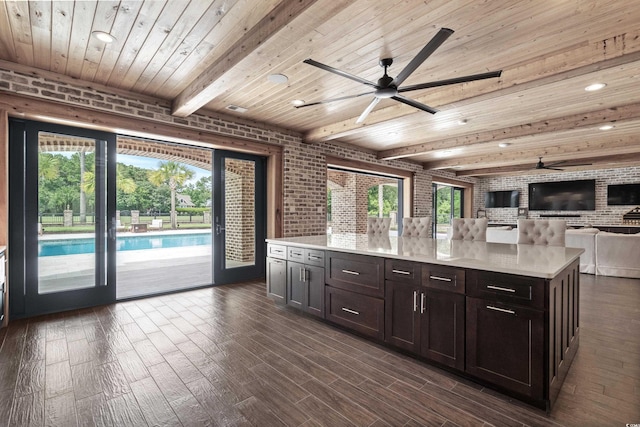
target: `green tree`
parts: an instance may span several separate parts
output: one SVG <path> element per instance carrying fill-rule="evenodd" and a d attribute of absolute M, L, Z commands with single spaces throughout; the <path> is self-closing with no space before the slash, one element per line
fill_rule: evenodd
<path fill-rule="evenodd" d="M 171 225 L 172 229 L 177 229 L 177 219 L 175 209 L 175 200 L 178 187 L 182 186 L 193 177 L 194 172 L 183 164 L 178 163 L 176 162 L 169 161 L 165 162 L 161 162 L 158 169 L 149 173 L 149 181 L 157 186 L 168 185 L 171 191 Z"/>
<path fill-rule="evenodd" d="M 205 207 L 208 201 L 211 200 L 212 194 L 212 181 L 211 176 L 206 176 L 201 178 L 194 184 L 190 184 L 185 187 L 182 191 L 182 193 L 190 196 L 192 201 L 196 207 Z"/>

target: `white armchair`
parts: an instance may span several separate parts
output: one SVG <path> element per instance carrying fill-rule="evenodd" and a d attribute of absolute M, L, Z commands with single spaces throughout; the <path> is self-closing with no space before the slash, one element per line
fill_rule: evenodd
<path fill-rule="evenodd" d="M 562 220 L 544 220 L 518 219 L 518 244 L 528 244 L 554 246 L 565 246 L 566 221 Z"/>
<path fill-rule="evenodd" d="M 403 226 L 402 237 L 431 237 L 431 219 L 428 215 L 427 217 L 417 217 L 413 218 L 409 217 L 403 218 Z"/>
<path fill-rule="evenodd" d="M 153 219 L 151 223 L 148 228 L 151 229 L 160 230 L 163 228 L 162 219 Z"/>
<path fill-rule="evenodd" d="M 372 235 L 389 235 L 390 222 L 390 218 L 369 217 L 367 220 L 367 234 Z"/>
<path fill-rule="evenodd" d="M 488 223 L 488 218 L 453 218 L 450 230 L 450 240 L 463 240 L 486 241 L 486 235 Z"/>

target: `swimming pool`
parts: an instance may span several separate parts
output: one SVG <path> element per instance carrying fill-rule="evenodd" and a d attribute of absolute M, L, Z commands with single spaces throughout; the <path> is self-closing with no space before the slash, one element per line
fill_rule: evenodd
<path fill-rule="evenodd" d="M 177 234 L 155 235 L 125 236 L 118 236 L 116 250 L 121 251 L 137 250 L 191 246 L 211 245 L 212 239 L 211 233 L 199 233 L 195 234 Z M 95 249 L 95 244 L 94 239 L 90 238 L 64 239 L 40 241 L 38 245 L 38 256 L 42 257 L 51 256 L 83 254 L 94 253 Z"/>

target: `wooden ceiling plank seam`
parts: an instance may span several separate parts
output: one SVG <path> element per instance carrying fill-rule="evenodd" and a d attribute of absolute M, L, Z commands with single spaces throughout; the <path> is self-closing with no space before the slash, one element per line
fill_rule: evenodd
<path fill-rule="evenodd" d="M 138 53 L 142 47 L 158 17 L 168 4 L 167 0 L 158 0 L 156 1 L 144 1 L 135 19 L 132 29 L 127 36 L 124 46 L 105 84 L 121 89 L 120 83 L 124 78 L 135 59 Z"/>
<path fill-rule="evenodd" d="M 197 46 L 201 46 L 206 35 L 210 32 L 211 28 L 216 26 L 224 14 L 219 10 L 220 6 L 218 2 L 214 1 L 209 8 L 196 23 L 194 27 L 180 43 L 174 52 L 167 60 L 163 66 L 154 76 L 148 84 L 140 88 L 141 91 L 150 95 L 161 96 L 167 96 L 159 93 L 168 86 L 168 81 L 175 72 L 183 63 L 188 56 L 189 52 L 193 52 Z M 170 94 L 169 98 L 174 98 Z"/>
<path fill-rule="evenodd" d="M 134 24 L 144 2 L 137 0 L 121 0 L 115 19 L 111 28 L 110 33 L 117 38 L 113 43 L 105 44 L 101 60 L 95 75 L 93 81 L 103 84 L 107 83 L 110 76 L 126 43 L 128 34 L 132 31 Z"/>
<path fill-rule="evenodd" d="M 181 66 L 177 67 L 162 91 L 168 93 L 172 99 L 176 98 L 197 76 L 201 75 L 210 67 L 223 60 L 225 54 L 246 35 L 249 30 L 258 24 L 263 17 L 271 11 L 282 0 L 266 0 L 258 2 L 251 0 L 235 0 L 227 11 L 205 37 L 201 43 L 185 58 Z"/>
<path fill-rule="evenodd" d="M 94 37 L 90 36 L 88 42 L 84 58 L 80 75 L 81 79 L 87 81 L 94 81 L 99 65 L 101 62 L 104 51 L 107 44 L 99 40 Z M 111 34 L 112 27 L 119 9 L 119 0 L 114 1 L 99 1 L 95 12 L 91 32 L 98 31 L 102 31 Z"/>
<path fill-rule="evenodd" d="M 465 105 L 485 99 L 491 99 L 520 91 L 527 87 L 558 81 L 577 75 L 636 61 L 640 56 L 640 36 L 634 44 L 629 43 L 623 47 L 619 46 L 612 52 L 605 55 L 603 51 L 593 44 L 579 49 L 571 54 L 593 58 L 588 64 L 570 68 L 574 65 L 567 63 L 565 55 L 551 57 L 512 69 L 507 67 L 503 71 L 503 75 L 498 84 L 482 85 L 490 89 L 484 91 L 473 89 L 481 85 L 466 85 L 469 93 L 456 96 L 447 96 L 449 103 L 454 103 L 458 106 Z M 359 130 L 360 125 L 356 125 L 354 120 L 344 120 L 329 126 L 309 131 L 305 136 L 305 141 L 312 142 L 318 142 L 338 138 Z M 393 107 L 385 109 L 380 109 L 370 115 L 367 125 L 375 124 L 395 118 L 403 114 Z M 438 92 L 445 93 L 460 90 L 460 88 L 447 87 Z M 432 102 L 431 106 L 442 109 L 447 108 L 445 104 Z M 548 64 L 559 63 L 563 65 L 561 69 Z M 546 65 L 547 72 L 537 72 Z M 423 102 L 423 97 L 416 97 L 416 101 Z M 460 100 L 461 96 L 467 97 Z M 577 63 L 582 64 L 582 60 Z M 375 117 L 372 121 L 371 116 Z"/>
<path fill-rule="evenodd" d="M 212 25 L 208 17 L 216 18 L 219 12 L 216 1 L 209 3 L 201 1 L 190 2 L 181 17 L 171 31 L 140 76 L 131 90 L 138 92 L 148 93 L 147 88 L 163 69 L 168 66 L 168 62 L 174 57 L 185 57 L 178 52 L 184 42 L 194 31 L 201 22 L 206 19 L 206 25 Z"/>
<path fill-rule="evenodd" d="M 46 0 L 36 1 L 29 1 L 29 9 L 32 35 L 34 55 L 34 66 L 41 69 L 48 69 L 51 62 L 51 30 L 52 18 L 51 11 L 52 3 Z"/>
<path fill-rule="evenodd" d="M 30 66 L 34 66 L 33 38 L 32 37 L 28 2 L 12 0 L 5 0 L 15 45 L 17 62 L 21 62 Z"/>
<path fill-rule="evenodd" d="M 82 68 L 89 42 L 92 27 L 97 6 L 96 2 L 80 2 L 74 2 L 73 14 L 73 18 L 71 26 L 71 33 L 69 39 L 68 58 L 65 73 L 66 74 L 76 78 L 81 78 Z"/>
<path fill-rule="evenodd" d="M 17 62 L 17 57 L 13 34 L 6 2 L 0 2 L 0 55 L 4 58 Z"/>
<path fill-rule="evenodd" d="M 590 127 L 608 122 L 614 122 L 632 119 L 640 117 L 640 104 L 636 103 L 628 105 L 583 113 L 570 116 L 549 119 L 532 123 L 524 123 L 516 126 L 444 139 L 434 142 L 378 152 L 377 159 L 388 160 L 415 156 L 434 150 L 441 150 L 489 142 L 496 142 L 531 135 L 548 133 L 588 126 Z"/>
<path fill-rule="evenodd" d="M 149 34 L 144 43 L 124 77 L 119 83 L 119 87 L 124 89 L 131 90 L 146 68 L 159 48 L 169 36 L 187 7 L 192 2 L 174 2 L 168 2 L 169 7 L 165 7 L 149 32 Z"/>
<path fill-rule="evenodd" d="M 74 10 L 73 3 L 69 2 L 52 2 L 51 47 L 52 52 L 50 58 L 51 62 L 47 70 L 62 74 L 66 72 L 70 52 L 69 51 Z"/>
<path fill-rule="evenodd" d="M 230 68 L 236 65 L 252 53 L 269 39 L 278 33 L 301 13 L 318 0 L 301 0 L 295 3 L 283 1 L 255 26 L 250 29 L 232 48 L 223 55 L 223 60 L 209 68 L 193 82 L 174 100 L 173 115 L 185 117 L 204 105 L 217 94 L 216 85 Z"/>

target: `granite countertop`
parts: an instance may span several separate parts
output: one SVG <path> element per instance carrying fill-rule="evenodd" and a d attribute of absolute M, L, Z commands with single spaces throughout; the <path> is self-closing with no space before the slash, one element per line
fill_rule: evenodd
<path fill-rule="evenodd" d="M 582 254 L 585 249 L 534 245 L 522 245 L 441 239 L 375 236 L 348 233 L 271 239 L 266 239 L 266 242 L 292 245 L 314 249 L 327 250 L 421 262 L 528 276 L 549 279 L 553 278 Z"/>

